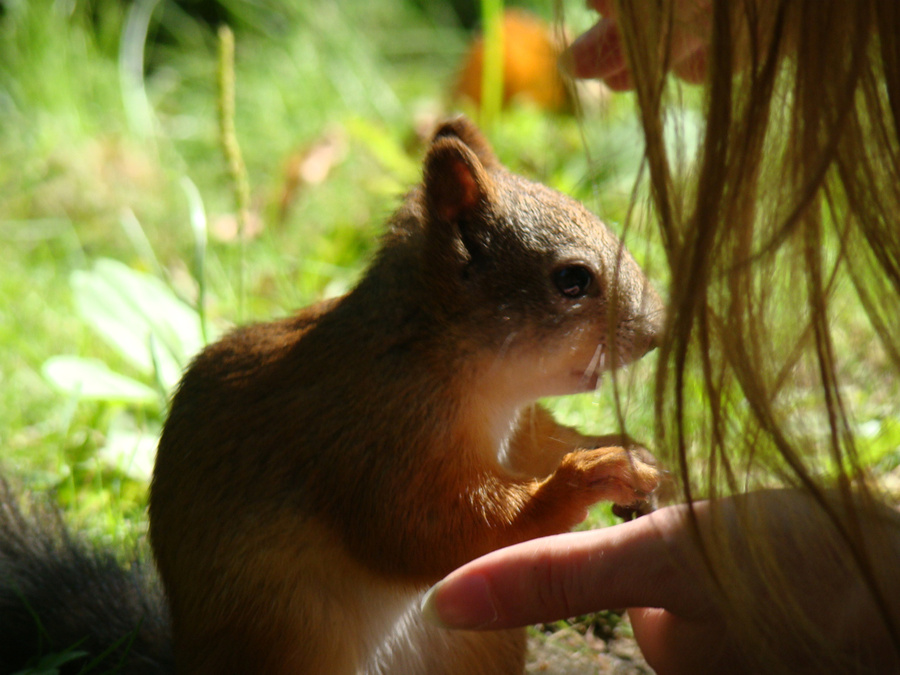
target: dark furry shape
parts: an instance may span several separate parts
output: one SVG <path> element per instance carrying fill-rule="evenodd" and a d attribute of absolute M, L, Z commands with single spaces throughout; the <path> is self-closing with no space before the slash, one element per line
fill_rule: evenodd
<path fill-rule="evenodd" d="M 174 672 L 170 627 L 163 595 L 151 564 L 138 561 L 124 568 L 113 555 L 74 538 L 62 524 L 59 514 L 47 507 L 35 507 L 26 513 L 5 483 L 0 482 L 0 675 L 13 673 L 37 662 L 41 656 L 74 650 L 88 654 L 62 665 L 60 673 L 79 673 L 96 659 L 100 659 L 87 673 L 157 674 Z"/>

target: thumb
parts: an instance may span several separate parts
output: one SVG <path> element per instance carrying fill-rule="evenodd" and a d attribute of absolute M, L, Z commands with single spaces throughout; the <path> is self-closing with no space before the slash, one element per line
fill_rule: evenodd
<path fill-rule="evenodd" d="M 552 621 L 602 609 L 633 607 L 664 607 L 678 611 L 688 602 L 683 589 L 682 565 L 676 562 L 668 540 L 672 528 L 683 529 L 680 509 L 668 508 L 630 522 L 600 530 L 565 534 L 533 540 L 491 553 L 456 570 L 430 590 L 423 602 L 423 614 L 432 621 L 447 628 L 480 629 L 498 629 Z M 689 609 L 697 609 L 692 601 Z"/>
<path fill-rule="evenodd" d="M 731 649 L 735 646 L 728 639 L 725 622 L 720 619 L 687 619 L 662 609 L 652 608 L 636 608 L 628 611 L 634 636 L 646 661 L 660 674 L 664 672 L 668 675 L 698 675 L 745 672 L 738 667 L 738 657 Z"/>

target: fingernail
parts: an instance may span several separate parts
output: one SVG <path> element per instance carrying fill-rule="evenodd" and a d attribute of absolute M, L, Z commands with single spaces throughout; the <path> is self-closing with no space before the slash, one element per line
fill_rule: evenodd
<path fill-rule="evenodd" d="M 498 614 L 486 579 L 479 575 L 469 575 L 457 579 L 445 580 L 433 586 L 422 599 L 422 614 L 429 621 L 444 628 L 453 629 L 475 629 L 488 627 L 497 620 Z"/>

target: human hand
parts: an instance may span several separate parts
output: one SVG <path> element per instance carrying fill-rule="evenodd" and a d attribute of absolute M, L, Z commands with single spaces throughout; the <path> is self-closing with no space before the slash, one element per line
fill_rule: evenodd
<path fill-rule="evenodd" d="M 598 23 L 574 41 L 562 58 L 562 62 L 575 78 L 602 78 L 610 88 L 617 91 L 632 89 L 634 85 L 626 60 L 614 0 L 588 0 L 588 5 L 599 12 L 602 16 Z M 672 16 L 672 30 L 668 44 L 669 54 L 660 53 L 660 60 L 667 58 L 672 71 L 686 82 L 695 83 L 701 82 L 706 74 L 707 52 L 711 30 L 711 0 L 670 0 Z"/>
<path fill-rule="evenodd" d="M 714 541 L 729 546 L 740 569 L 719 569 L 722 594 L 705 565 L 685 506 L 667 507 L 635 521 L 595 531 L 572 533 L 534 540 L 489 554 L 455 571 L 432 590 L 425 602 L 425 614 L 446 628 L 497 629 L 555 620 L 602 609 L 631 607 L 630 614 L 635 637 L 649 664 L 660 674 L 749 673 L 760 671 L 745 660 L 748 636 L 741 629 L 755 618 L 770 622 L 768 650 L 787 672 L 822 672 L 811 665 L 803 640 L 811 631 L 821 643 L 859 664 L 869 663 L 874 669 L 865 672 L 892 672 L 899 667 L 898 654 L 876 606 L 846 546 L 818 505 L 802 491 L 762 491 L 720 501 L 714 512 L 707 503 L 695 504 L 698 527 L 708 544 Z M 893 571 L 900 554 L 900 520 L 894 511 L 883 509 L 862 519 L 862 533 L 876 567 L 873 571 L 896 622 L 900 619 L 900 582 Z M 801 622 L 779 621 L 782 606 L 798 611 Z M 749 515 L 756 526 L 748 531 L 743 517 Z"/>

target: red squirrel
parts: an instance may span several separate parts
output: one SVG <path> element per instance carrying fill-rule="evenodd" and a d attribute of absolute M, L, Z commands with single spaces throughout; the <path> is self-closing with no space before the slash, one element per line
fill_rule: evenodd
<path fill-rule="evenodd" d="M 438 128 L 424 161 L 424 178 L 391 219 L 377 255 L 358 285 L 344 297 L 318 303 L 287 319 L 242 328 L 201 352 L 183 377 L 162 435 L 150 490 L 150 540 L 171 610 L 176 664 L 184 673 L 428 673 L 521 673 L 524 663 L 524 632 L 450 633 L 420 623 L 417 602 L 427 587 L 458 566 L 492 550 L 535 537 L 566 531 L 583 519 L 588 506 L 603 499 L 625 506 L 644 500 L 660 479 L 647 453 L 622 447 L 620 439 L 587 437 L 556 423 L 537 398 L 593 390 L 603 370 L 636 359 L 653 347 L 662 322 L 661 303 L 635 262 L 598 218 L 570 198 L 506 171 L 474 124 L 460 116 Z"/>
<path fill-rule="evenodd" d="M 194 674 L 340 674 L 462 675 L 522 673 L 525 653 L 525 631 L 449 632 L 421 621 L 420 599 L 427 588 L 459 565 L 499 547 L 571 529 L 599 499 L 628 507 L 645 501 L 661 479 L 651 455 L 620 436 L 592 437 L 557 424 L 537 398 L 593 390 L 603 371 L 626 364 L 653 348 L 664 318 L 661 302 L 632 258 L 598 218 L 572 199 L 506 171 L 473 123 L 458 117 L 439 127 L 424 159 L 424 178 L 390 220 L 379 251 L 358 285 L 344 297 L 320 302 L 286 319 L 241 328 L 200 352 L 182 378 L 162 434 L 150 489 L 150 541 L 164 597 L 146 565 L 121 566 L 111 555 L 89 549 L 51 527 L 38 535 L 0 483 L 0 623 L 0 666 L 17 670 L 36 645 L 78 649 L 128 673 L 172 672 Z"/>

